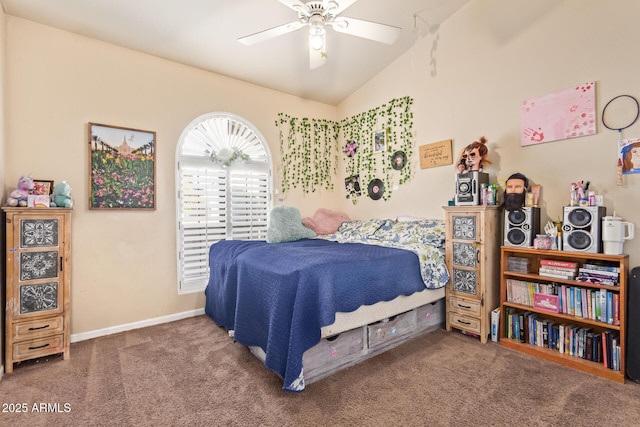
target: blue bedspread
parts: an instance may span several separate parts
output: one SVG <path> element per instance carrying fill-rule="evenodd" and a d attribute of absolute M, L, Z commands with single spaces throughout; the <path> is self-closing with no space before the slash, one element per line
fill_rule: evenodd
<path fill-rule="evenodd" d="M 418 257 L 413 252 L 401 249 L 355 243 L 342 243 L 319 239 L 304 239 L 286 243 L 267 243 L 263 241 L 221 241 L 212 245 L 210 251 L 210 279 L 205 291 L 206 301 L 205 311 L 218 325 L 234 331 L 234 339 L 243 345 L 261 347 L 266 353 L 265 366 L 279 374 L 284 380 L 284 390 L 299 391 L 304 389 L 302 354 L 321 340 L 321 327 L 334 323 L 336 312 L 351 312 L 361 306 L 391 300 L 400 295 L 410 295 L 425 288 L 420 272 Z"/>

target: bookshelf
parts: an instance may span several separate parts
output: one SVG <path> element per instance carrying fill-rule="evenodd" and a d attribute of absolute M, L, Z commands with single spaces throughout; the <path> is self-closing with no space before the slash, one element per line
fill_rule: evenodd
<path fill-rule="evenodd" d="M 629 262 L 628 255 L 611 255 L 502 246 L 500 265 L 500 342 L 502 346 L 538 357 L 575 369 L 621 383 L 625 382 L 625 358 L 627 290 Z M 574 263 L 579 269 L 586 264 L 595 264 L 613 266 L 619 269 L 618 285 L 610 285 L 586 282 L 565 278 L 543 276 L 539 274 L 542 263 L 549 263 L 541 260 L 553 260 L 555 264 Z M 605 335 L 617 336 L 619 348 L 616 355 L 616 369 L 607 368 L 604 362 L 589 360 L 599 357 L 596 350 L 602 346 L 596 340 L 605 339 Z M 534 306 L 533 300 L 522 293 L 525 288 L 531 297 L 532 287 L 542 293 L 555 294 L 550 303 Z M 603 302 L 600 310 L 596 312 L 597 300 L 611 295 L 612 307 L 618 307 L 613 320 L 604 313 L 607 303 Z M 588 295 L 581 302 L 588 301 L 584 313 L 578 312 L 573 297 L 575 293 Z M 532 324 L 539 329 L 553 329 L 551 344 L 552 349 L 548 347 L 548 334 L 543 342 L 537 331 L 531 329 Z M 510 258 L 528 266 L 527 272 L 509 271 L 517 269 L 509 265 Z M 519 328 L 520 324 L 524 325 L 520 331 L 528 330 L 523 337 L 513 331 Z M 570 355 L 572 346 L 576 355 Z M 534 295 L 539 302 L 541 295 Z M 586 343 L 590 341 L 589 352 Z"/>

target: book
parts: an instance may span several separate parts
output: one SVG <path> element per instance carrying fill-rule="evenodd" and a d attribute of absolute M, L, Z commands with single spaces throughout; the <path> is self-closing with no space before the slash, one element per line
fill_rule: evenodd
<path fill-rule="evenodd" d="M 575 277 L 576 273 L 576 271 L 568 269 L 564 269 L 559 267 L 540 267 L 539 272 L 540 273 L 545 273 L 556 274 L 565 276 L 569 276 L 571 278 Z"/>
<path fill-rule="evenodd" d="M 582 268 L 578 268 L 578 273 L 585 273 L 588 275 L 593 275 L 596 277 L 600 277 L 618 279 L 620 273 L 616 272 L 609 271 L 603 270 L 598 270 Z"/>
<path fill-rule="evenodd" d="M 573 287 L 568 287 L 567 290 L 568 295 L 567 297 L 568 305 L 567 314 L 571 315 L 575 315 L 575 288 Z"/>
<path fill-rule="evenodd" d="M 583 290 L 583 289 L 579 288 L 575 288 L 574 290 L 575 298 L 575 304 L 574 315 L 577 317 L 582 317 L 582 301 L 581 294 Z"/>
<path fill-rule="evenodd" d="M 498 330 L 499 326 L 500 318 L 500 307 L 495 308 L 497 309 L 492 310 L 491 315 L 491 340 L 494 342 L 498 342 L 499 336 Z"/>
<path fill-rule="evenodd" d="M 553 295 L 540 293 L 534 293 L 533 306 L 537 309 L 549 312 L 555 313 L 559 313 L 559 298 L 557 295 Z"/>
<path fill-rule="evenodd" d="M 613 293 L 609 291 L 606 291 L 606 297 L 607 317 L 607 322 L 608 324 L 612 324 L 614 323 L 613 316 Z"/>
<path fill-rule="evenodd" d="M 578 265 L 577 262 L 568 261 L 564 261 L 551 259 L 540 259 L 540 262 L 539 260 L 541 266 L 558 267 L 570 268 L 572 269 L 577 268 Z"/>
<path fill-rule="evenodd" d="M 590 331 L 586 333 L 586 338 L 585 359 L 589 360 L 593 360 L 593 340 L 594 332 Z"/>
<path fill-rule="evenodd" d="M 578 272 L 576 280 L 581 281 L 593 283 L 606 284 L 610 284 L 617 285 L 619 281 L 619 277 L 617 273 L 613 273 L 608 275 L 607 274 L 603 274 L 584 272 Z"/>
<path fill-rule="evenodd" d="M 573 274 L 560 274 L 543 272 L 539 272 L 539 276 L 555 278 L 563 279 L 572 280 L 575 278 Z"/>
<path fill-rule="evenodd" d="M 582 267 L 582 268 L 590 270 L 613 272 L 619 273 L 620 271 L 620 267 L 616 265 L 597 264 L 593 263 L 584 263 Z"/>
<path fill-rule="evenodd" d="M 525 323 L 524 319 L 525 315 L 522 311 L 518 317 L 518 326 L 519 328 L 518 337 L 522 343 L 525 343 L 524 323 Z"/>

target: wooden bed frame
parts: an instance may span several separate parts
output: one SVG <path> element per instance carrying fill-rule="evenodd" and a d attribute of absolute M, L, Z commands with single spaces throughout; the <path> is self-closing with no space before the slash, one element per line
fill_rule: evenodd
<path fill-rule="evenodd" d="M 390 302 L 382 302 L 369 306 L 364 306 L 351 313 L 336 313 L 336 322 L 321 329 L 322 340 L 303 354 L 304 384 L 309 384 L 382 353 L 418 336 L 444 328 L 445 320 L 445 290 L 442 288 L 437 290 L 425 290 L 409 296 L 400 296 Z M 260 347 L 249 347 L 251 353 L 264 362 L 266 355 Z"/>

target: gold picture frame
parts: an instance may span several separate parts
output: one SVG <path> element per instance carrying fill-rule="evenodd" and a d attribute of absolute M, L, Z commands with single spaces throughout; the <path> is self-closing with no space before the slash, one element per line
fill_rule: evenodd
<path fill-rule="evenodd" d="M 53 190 L 54 182 L 53 180 L 45 180 L 33 179 L 34 187 L 31 191 L 31 194 L 38 195 L 51 195 Z"/>

